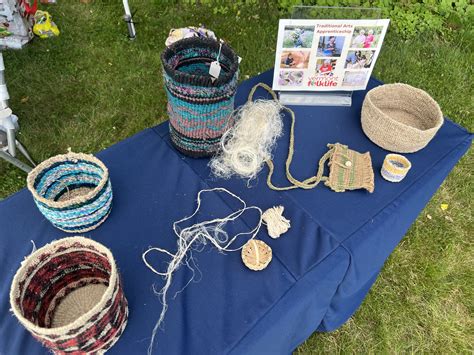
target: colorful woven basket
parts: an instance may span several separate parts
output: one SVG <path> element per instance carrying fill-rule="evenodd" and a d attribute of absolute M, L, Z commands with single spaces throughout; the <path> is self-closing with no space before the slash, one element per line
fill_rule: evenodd
<path fill-rule="evenodd" d="M 90 239 L 81 237 L 69 237 L 48 244 L 34 252 L 23 261 L 12 282 L 10 293 L 10 302 L 13 313 L 24 327 L 39 341 L 56 354 L 82 354 L 101 353 L 110 348 L 119 338 L 126 327 L 128 316 L 128 304 L 123 292 L 118 272 L 112 253 L 104 246 Z"/>
<path fill-rule="evenodd" d="M 223 43 L 220 51 L 221 44 L 214 39 L 194 37 L 180 40 L 174 43 L 162 53 L 163 72 L 168 101 L 167 109 L 169 117 L 171 141 L 178 150 L 187 155 L 195 157 L 203 157 L 212 155 L 216 152 L 222 135 L 231 124 L 234 101 L 238 78 L 238 57 L 228 44 Z M 220 76 L 214 80 L 209 73 L 210 63 L 217 60 L 218 55 L 221 67 Z"/>
<path fill-rule="evenodd" d="M 82 233 L 94 229 L 106 220 L 110 212 L 112 204 L 112 189 L 107 168 L 100 160 L 90 155 L 78 153 L 67 153 L 69 154 L 55 156 L 41 163 L 28 174 L 27 181 L 28 188 L 32 194 L 35 202 L 42 214 L 56 227 L 67 232 Z"/>
<path fill-rule="evenodd" d="M 444 120 L 440 107 L 437 103 L 429 94 L 422 90 L 405 84 L 388 84 L 379 86 L 369 91 L 364 99 L 361 116 L 362 129 L 369 139 L 379 146 L 390 151 L 400 153 L 412 153 L 424 148 L 434 136 L 442 125 Z"/>

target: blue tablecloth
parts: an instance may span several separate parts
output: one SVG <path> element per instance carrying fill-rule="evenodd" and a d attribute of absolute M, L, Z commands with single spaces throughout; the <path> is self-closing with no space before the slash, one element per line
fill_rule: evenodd
<path fill-rule="evenodd" d="M 360 126 L 360 111 L 365 92 L 354 92 L 352 107 L 293 107 L 296 114 L 296 146 L 292 171 L 299 180 L 314 175 L 319 158 L 326 150 L 326 143 L 341 142 L 360 152 L 371 151 L 375 175 L 375 191 L 372 195 L 364 191 L 337 193 L 322 185 L 312 190 L 272 191 L 266 185 L 267 168 L 248 187 L 246 181 L 235 179 L 225 181 L 210 177 L 207 160 L 185 158 L 170 146 L 167 123 L 146 130 L 99 153 L 100 157 L 109 168 L 114 192 L 114 205 L 111 215 L 103 225 L 86 235 L 108 246 L 114 254 L 122 276 L 130 310 L 129 323 L 122 337 L 111 350 L 110 354 L 131 354 L 146 353 L 151 331 L 160 313 L 161 304 L 152 291 L 152 284 L 161 289 L 163 281 L 144 266 L 140 255 L 151 245 L 175 251 L 176 239 L 171 228 L 172 222 L 194 211 L 196 194 L 200 189 L 222 186 L 263 209 L 282 204 L 292 226 L 288 233 L 276 240 L 269 238 L 264 228 L 258 236 L 272 247 L 274 258 L 268 268 L 260 272 L 252 272 L 242 264 L 239 253 L 220 254 L 209 247 L 194 256 L 202 273 L 199 281 L 191 284 L 174 299 L 170 300 L 163 330 L 159 331 L 155 346 L 155 353 L 172 354 L 184 353 L 287 354 L 315 331 L 331 331 L 344 323 L 359 306 L 378 274 L 386 259 L 455 164 L 471 145 L 472 134 L 447 119 L 433 141 L 422 151 L 408 156 L 414 166 L 404 181 L 398 184 L 383 181 L 379 173 L 386 152 L 365 137 Z M 9 310 L 8 295 L 11 280 L 21 261 L 32 251 L 31 239 L 39 247 L 66 234 L 54 228 L 39 212 L 28 191 L 23 190 L 0 202 L 0 278 L 3 286 L 0 290 L 0 354 L 27 354 L 48 353 L 19 324 Z M 235 208 L 235 201 L 214 193 L 205 197 L 202 212 L 196 220 L 224 214 Z M 276 172 L 274 184 L 286 185 L 283 168 L 288 146 L 289 117 L 285 117 L 285 137 L 279 140 L 275 155 Z M 239 88 L 236 105 L 244 103 L 251 86 L 260 81 L 271 83 L 272 71 L 244 82 Z M 180 290 L 190 276 L 190 271 L 183 267 L 177 272 L 170 294 Z M 228 229 L 243 230 L 255 224 L 256 215 L 249 213 Z M 371 79 L 369 89 L 381 83 Z M 263 91 L 257 91 L 257 96 L 268 97 Z M 158 257 L 157 265 L 164 261 Z"/>

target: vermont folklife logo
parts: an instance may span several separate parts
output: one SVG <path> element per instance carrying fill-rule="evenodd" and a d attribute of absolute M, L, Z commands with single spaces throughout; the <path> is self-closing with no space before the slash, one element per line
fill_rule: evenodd
<path fill-rule="evenodd" d="M 339 77 L 334 75 L 330 76 L 324 75 L 318 74 L 320 75 L 313 76 L 308 78 L 308 81 L 307 86 L 310 87 L 335 87 L 338 85 Z"/>

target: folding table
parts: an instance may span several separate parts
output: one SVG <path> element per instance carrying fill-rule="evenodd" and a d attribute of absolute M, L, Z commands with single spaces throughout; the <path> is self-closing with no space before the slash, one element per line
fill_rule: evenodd
<path fill-rule="evenodd" d="M 292 174 L 300 180 L 314 175 L 319 159 L 327 149 L 326 143 L 342 143 L 359 152 L 370 151 L 375 175 L 375 191 L 371 194 L 364 190 L 337 193 L 322 184 L 311 190 L 272 191 L 266 185 L 267 168 L 263 169 L 257 179 L 250 182 L 238 179 L 223 180 L 210 176 L 207 159 L 193 159 L 182 156 L 170 144 L 167 122 L 145 130 L 96 154 L 109 168 L 114 194 L 114 203 L 110 217 L 103 225 L 85 235 L 104 244 L 112 250 L 121 273 L 130 313 L 128 327 L 109 354 L 138 354 L 146 352 L 152 330 L 162 307 L 151 287 L 162 288 L 163 280 L 146 268 L 140 256 L 150 245 L 165 248 L 171 252 L 176 251 L 176 238 L 172 231 L 172 223 L 193 212 L 198 190 L 222 186 L 243 198 L 247 203 L 265 209 L 279 204 L 285 207 L 284 215 L 291 220 L 291 229 L 279 239 L 271 239 L 263 227 L 258 236 L 273 248 L 273 260 L 264 271 L 252 272 L 244 266 L 238 252 L 223 254 L 208 246 L 193 255 L 200 271 L 192 283 L 174 298 L 169 298 L 169 307 L 163 327 L 158 333 L 154 349 L 157 354 L 263 354 L 288 354 L 315 331 L 331 331 L 342 325 L 358 308 L 376 278 L 386 259 L 451 170 L 471 145 L 472 135 L 448 119 L 426 149 L 407 155 L 413 167 L 401 184 L 384 181 L 379 173 L 386 151 L 373 144 L 361 131 L 360 112 L 365 91 L 354 92 L 352 107 L 293 107 L 296 115 L 295 146 Z M 32 241 L 39 247 L 66 234 L 54 228 L 38 211 L 29 192 L 24 189 L 0 202 L 0 278 L 3 286 L 0 290 L 0 354 L 43 354 L 47 353 L 16 320 L 9 310 L 8 296 L 11 280 L 20 263 L 32 250 Z M 236 203 L 222 194 L 210 193 L 205 196 L 202 211 L 194 220 L 199 221 L 214 216 L 222 216 L 237 208 Z M 285 135 L 279 139 L 274 158 L 276 169 L 273 183 L 286 186 L 284 163 L 288 149 L 289 117 L 285 116 Z M 258 82 L 271 83 L 273 72 L 269 71 L 240 84 L 235 105 L 244 104 L 251 87 Z M 256 214 L 246 213 L 243 218 L 228 226 L 228 232 L 252 229 L 257 220 Z M 174 294 L 185 285 L 192 273 L 183 265 L 175 276 L 170 295 Z M 165 258 L 155 254 L 156 267 L 163 267 Z M 368 89 L 381 84 L 372 78 Z M 257 97 L 267 98 L 265 91 L 257 91 Z"/>

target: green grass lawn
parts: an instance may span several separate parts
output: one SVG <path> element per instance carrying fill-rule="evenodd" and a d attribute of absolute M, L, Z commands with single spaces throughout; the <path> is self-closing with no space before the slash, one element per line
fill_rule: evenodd
<path fill-rule="evenodd" d="M 95 2 L 88 5 L 71 0 L 60 0 L 58 5 L 48 7 L 61 30 L 60 37 L 49 40 L 36 39 L 22 50 L 5 52 L 6 76 L 13 110 L 20 117 L 21 131 L 20 138 L 36 160 L 40 161 L 58 153 L 65 153 L 69 147 L 78 152 L 97 152 L 143 129 L 157 124 L 166 119 L 166 100 L 161 78 L 160 55 L 169 29 L 187 25 L 203 23 L 229 42 L 243 59 L 241 69 L 243 80 L 273 67 L 278 21 L 277 10 L 264 7 L 242 8 L 238 11 L 214 15 L 211 9 L 184 5 L 163 5 L 161 1 L 137 0 L 130 1 L 133 8 L 137 9 L 138 39 L 131 43 L 126 37 L 126 28 L 121 19 L 122 13 L 121 2 Z M 474 157 L 471 151 L 460 162 L 421 214 L 390 258 L 362 306 L 351 319 L 337 331 L 327 334 L 315 334 L 296 350 L 301 353 L 376 353 L 385 352 L 472 353 L 474 341 L 474 278 L 473 217 L 474 181 L 473 177 Z M 438 101 L 446 115 L 473 132 L 473 48 L 458 37 L 454 43 L 424 36 L 408 41 L 389 33 L 374 71 L 375 76 L 386 82 L 404 82 L 426 90 Z M 0 160 L 0 199 L 25 187 L 25 174 Z M 448 204 L 447 211 L 440 208 L 442 203 Z"/>

